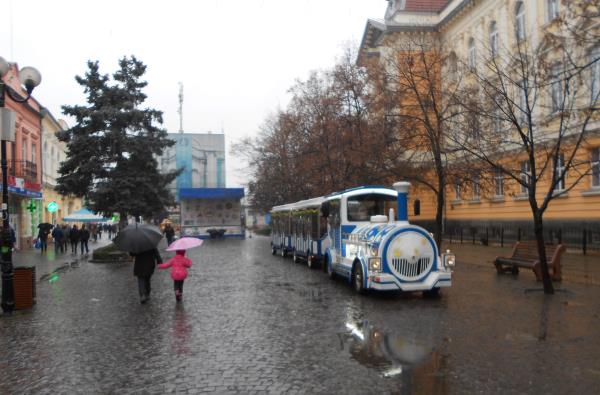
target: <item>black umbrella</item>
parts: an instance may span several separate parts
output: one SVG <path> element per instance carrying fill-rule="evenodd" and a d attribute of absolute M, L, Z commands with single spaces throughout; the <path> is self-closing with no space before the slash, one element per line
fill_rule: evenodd
<path fill-rule="evenodd" d="M 156 248 L 157 245 L 162 238 L 162 235 L 159 229 L 153 226 L 145 225 L 139 225 L 132 225 L 120 231 L 113 240 L 114 244 L 122 251 L 133 253 L 138 253 Z"/>
<path fill-rule="evenodd" d="M 42 223 L 38 224 L 38 226 L 39 229 L 44 229 L 49 230 L 53 228 L 53 225 L 49 223 Z"/>

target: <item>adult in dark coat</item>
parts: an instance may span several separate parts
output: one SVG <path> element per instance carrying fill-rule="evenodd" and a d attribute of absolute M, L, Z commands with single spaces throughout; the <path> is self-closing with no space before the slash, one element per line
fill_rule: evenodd
<path fill-rule="evenodd" d="M 156 265 L 162 263 L 162 258 L 156 248 L 138 253 L 131 253 L 130 255 L 134 257 L 134 274 L 138 279 L 138 285 L 140 297 L 140 301 L 143 305 L 149 298 L 151 290 L 151 276 L 153 275 Z"/>
<path fill-rule="evenodd" d="M 81 229 L 79 231 L 79 238 L 81 249 L 81 253 L 83 256 L 84 252 L 84 248 L 86 256 L 89 253 L 88 242 L 90 238 L 90 234 L 89 230 L 84 226 L 86 225 L 82 225 Z"/>
<path fill-rule="evenodd" d="M 64 235 L 60 225 L 56 225 L 52 231 L 52 236 L 54 240 L 55 253 L 57 256 L 59 252 L 62 252 L 62 246 Z"/>
<path fill-rule="evenodd" d="M 71 251 L 72 255 L 77 253 L 77 248 L 79 240 L 79 231 L 77 227 L 77 225 L 73 225 L 69 233 L 69 238 L 71 245 Z"/>
<path fill-rule="evenodd" d="M 167 245 L 170 245 L 173 241 L 175 234 L 175 232 L 173 228 L 170 224 L 166 224 L 164 230 L 164 234 L 167 240 Z"/>

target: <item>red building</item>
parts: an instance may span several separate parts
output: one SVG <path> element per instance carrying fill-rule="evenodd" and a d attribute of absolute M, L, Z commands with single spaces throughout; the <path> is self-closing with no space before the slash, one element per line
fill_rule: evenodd
<path fill-rule="evenodd" d="M 41 131 L 41 106 L 34 98 L 30 98 L 26 103 L 18 103 L 12 100 L 9 94 L 5 94 L 5 107 L 14 110 L 16 115 L 15 142 L 7 142 L 8 179 L 10 224 L 14 228 L 17 235 L 17 247 L 22 248 L 31 246 L 32 239 L 37 236 L 37 226 L 41 220 L 43 212 L 42 200 Z M 21 86 L 18 77 L 18 66 L 11 62 L 9 71 L 2 81 L 23 98 L 27 96 L 26 92 Z"/>

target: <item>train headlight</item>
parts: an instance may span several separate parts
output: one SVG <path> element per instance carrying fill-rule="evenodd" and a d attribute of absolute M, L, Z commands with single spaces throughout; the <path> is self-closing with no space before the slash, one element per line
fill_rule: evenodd
<path fill-rule="evenodd" d="M 369 251 L 371 254 L 372 255 L 378 255 L 378 245 L 376 244 L 370 244 L 369 247 Z"/>
<path fill-rule="evenodd" d="M 377 257 L 375 258 L 369 258 L 369 271 L 378 272 L 382 271 L 381 270 L 381 258 Z"/>
<path fill-rule="evenodd" d="M 443 256 L 443 263 L 444 267 L 450 268 L 454 268 L 456 263 L 456 258 L 454 254 L 450 253 L 449 249 Z"/>

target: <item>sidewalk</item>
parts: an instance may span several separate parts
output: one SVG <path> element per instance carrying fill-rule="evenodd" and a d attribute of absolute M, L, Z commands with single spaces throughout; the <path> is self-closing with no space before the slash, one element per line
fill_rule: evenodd
<path fill-rule="evenodd" d="M 90 240 L 88 244 L 90 252 L 87 257 L 80 254 L 80 246 L 78 245 L 78 254 L 71 254 L 69 244 L 68 248 L 68 252 L 56 255 L 54 249 L 54 244 L 50 242 L 46 252 L 42 253 L 39 249 L 28 248 L 24 250 L 13 251 L 12 258 L 14 267 L 32 266 L 36 266 L 36 281 L 40 281 L 40 278 L 51 273 L 55 270 L 75 262 L 79 263 L 91 259 L 93 250 L 107 245 L 111 242 L 106 234 L 104 237 L 96 242 Z"/>
<path fill-rule="evenodd" d="M 563 281 L 575 283 L 600 285 L 600 256 L 596 255 L 585 255 L 578 253 L 570 253 L 567 251 L 561 258 Z M 444 242 L 443 248 L 446 249 L 451 249 L 456 255 L 458 265 L 465 264 L 469 264 L 482 266 L 490 268 L 490 272 L 495 272 L 495 268 L 493 264 L 494 259 L 498 256 L 510 256 L 512 250 L 512 246 L 498 247 L 500 246 L 486 246 L 475 244 L 466 243 L 460 244 Z M 519 275 L 528 275 L 533 276 L 532 270 L 521 270 Z"/>

